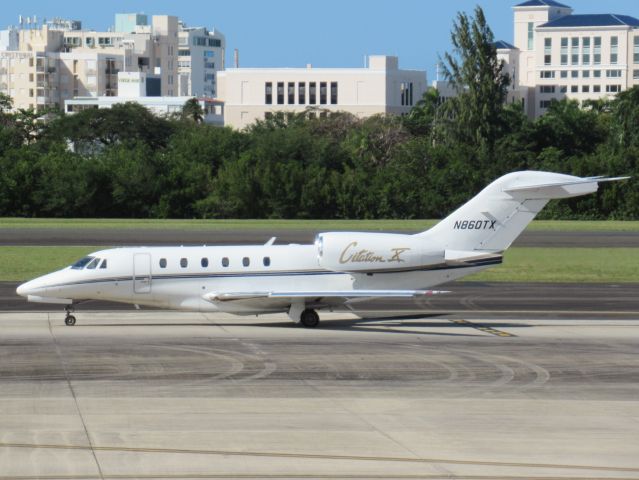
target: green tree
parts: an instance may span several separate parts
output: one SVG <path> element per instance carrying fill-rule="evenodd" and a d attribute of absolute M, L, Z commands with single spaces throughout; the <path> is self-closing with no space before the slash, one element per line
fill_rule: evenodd
<path fill-rule="evenodd" d="M 462 12 L 458 13 L 451 32 L 451 39 L 453 46 L 453 52 L 444 54 L 442 64 L 444 76 L 456 90 L 459 95 L 446 101 L 441 111 L 440 122 L 445 127 L 439 140 L 448 140 L 454 142 L 463 142 L 467 144 L 492 147 L 506 126 L 502 119 L 503 105 L 506 99 L 510 79 L 503 71 L 503 62 L 498 60 L 493 34 L 486 21 L 483 10 L 477 5 L 473 18 Z"/>
<path fill-rule="evenodd" d="M 184 120 L 188 120 L 192 121 L 196 123 L 202 123 L 204 120 L 204 111 L 201 106 L 197 98 L 192 98 L 187 100 L 182 108 L 181 117 Z"/>

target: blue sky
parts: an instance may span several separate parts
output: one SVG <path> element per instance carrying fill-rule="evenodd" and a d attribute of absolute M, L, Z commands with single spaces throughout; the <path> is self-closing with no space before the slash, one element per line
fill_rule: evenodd
<path fill-rule="evenodd" d="M 17 23 L 18 15 L 37 15 L 39 19 L 57 16 L 82 20 L 84 27 L 99 30 L 105 29 L 114 24 L 113 15 L 117 12 L 136 12 L 177 15 L 189 25 L 215 27 L 227 36 L 227 65 L 231 65 L 234 47 L 240 50 L 240 65 L 247 67 L 298 67 L 310 63 L 318 67 L 345 67 L 362 66 L 365 54 L 390 54 L 399 56 L 401 68 L 427 69 L 429 82 L 434 78 L 437 56 L 450 48 L 450 28 L 457 11 L 471 12 L 477 4 L 482 6 L 497 39 L 512 41 L 512 6 L 518 2 L 503 0 L 446 0 L 442 1 L 420 0 L 326 0 L 318 1 L 296 0 L 211 0 L 207 1 L 185 0 L 130 0 L 88 1 L 66 0 L 62 2 L 47 0 L 28 0 L 23 4 L 19 2 L 4 2 L 0 15 L 0 25 L 4 28 L 8 25 Z M 639 17 L 639 0 L 574 0 L 562 2 L 574 7 L 575 13 L 619 13 Z"/>

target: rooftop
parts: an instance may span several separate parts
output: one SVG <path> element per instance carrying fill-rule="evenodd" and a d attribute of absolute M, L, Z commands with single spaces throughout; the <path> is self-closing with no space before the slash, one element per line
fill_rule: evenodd
<path fill-rule="evenodd" d="M 607 14 L 581 14 L 579 15 L 567 15 L 556 19 L 541 25 L 540 28 L 567 27 L 583 27 L 606 26 L 622 26 L 639 27 L 639 19 L 627 15 Z"/>
<path fill-rule="evenodd" d="M 494 42 L 494 45 L 496 49 L 515 49 L 517 48 L 513 45 L 509 43 L 502 40 L 499 40 Z"/>
<path fill-rule="evenodd" d="M 565 8 L 572 8 L 554 0 L 529 0 L 514 6 L 517 7 L 537 7 L 541 6 Z"/>

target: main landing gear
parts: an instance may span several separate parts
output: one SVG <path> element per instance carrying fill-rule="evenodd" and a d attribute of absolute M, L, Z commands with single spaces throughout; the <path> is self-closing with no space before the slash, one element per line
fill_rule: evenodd
<path fill-rule="evenodd" d="M 68 326 L 74 326 L 76 323 L 76 319 L 74 315 L 71 314 L 74 312 L 74 308 L 72 305 L 69 305 L 65 306 L 66 315 L 65 320 L 65 324 Z"/>
<path fill-rule="evenodd" d="M 306 328 L 315 328 L 319 323 L 319 316 L 315 310 L 310 308 L 306 308 L 305 304 L 302 302 L 295 302 L 290 305 L 288 312 L 288 315 L 291 320 L 296 323 L 300 324 Z"/>
<path fill-rule="evenodd" d="M 319 315 L 315 310 L 311 309 L 305 309 L 300 316 L 300 323 L 306 328 L 316 328 L 319 323 Z"/>

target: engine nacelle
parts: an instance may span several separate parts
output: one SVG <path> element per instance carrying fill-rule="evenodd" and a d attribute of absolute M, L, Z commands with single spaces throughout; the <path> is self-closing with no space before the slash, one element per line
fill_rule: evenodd
<path fill-rule="evenodd" d="M 438 251 L 428 250 L 422 238 L 413 235 L 397 234 L 350 232 L 328 232 L 317 235 L 315 243 L 317 249 L 319 266 L 332 271 L 366 273 L 371 272 L 408 270 L 433 265 L 445 263 L 443 250 Z"/>

